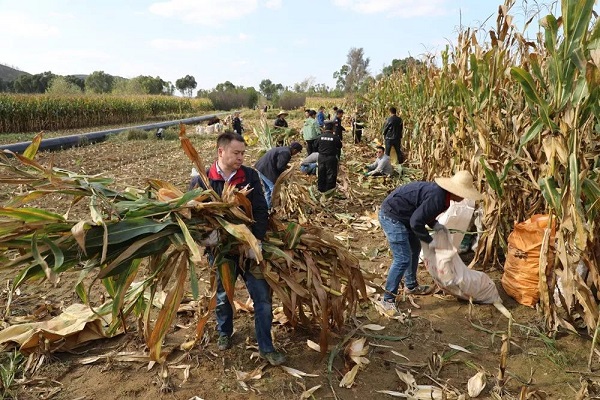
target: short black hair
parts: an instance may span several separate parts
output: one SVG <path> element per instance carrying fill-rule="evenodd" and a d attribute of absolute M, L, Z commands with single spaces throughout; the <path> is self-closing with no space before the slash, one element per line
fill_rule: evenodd
<path fill-rule="evenodd" d="M 389 110 L 390 113 L 395 114 L 397 113 L 397 109 L 394 107 L 390 107 Z"/>
<path fill-rule="evenodd" d="M 309 116 L 315 116 L 317 114 L 315 110 L 309 110 Z"/>
<path fill-rule="evenodd" d="M 232 131 L 226 131 L 218 136 L 217 141 L 217 148 L 222 147 L 224 147 L 228 145 L 233 141 L 238 141 L 243 143 L 246 144 L 244 138 L 240 135 Z"/>
<path fill-rule="evenodd" d="M 378 150 L 385 151 L 385 148 L 382 146 L 376 146 L 377 151 Z"/>
<path fill-rule="evenodd" d="M 336 107 L 335 105 L 333 108 L 334 111 L 337 111 L 338 109 L 337 105 Z"/>

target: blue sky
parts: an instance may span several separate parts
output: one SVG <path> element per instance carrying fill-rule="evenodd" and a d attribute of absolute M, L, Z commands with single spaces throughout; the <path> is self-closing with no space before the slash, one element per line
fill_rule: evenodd
<path fill-rule="evenodd" d="M 345 62 L 350 47 L 364 48 L 365 55 L 370 58 L 370 73 L 377 74 L 394 59 L 412 56 L 419 59 L 424 53 L 438 53 L 447 43 L 455 43 L 459 25 L 480 26 L 489 16 L 488 24 L 494 24 L 500 0 L 194 0 L 0 0 L 0 25 L 4 34 L 0 44 L 0 63 L 10 65 L 31 73 L 50 71 L 57 74 L 88 74 L 97 70 L 129 78 L 139 75 L 158 76 L 172 82 L 188 74 L 194 76 L 200 89 L 209 89 L 227 80 L 239 85 L 258 87 L 261 80 L 266 78 L 286 86 L 313 77 L 315 82 L 335 86 L 333 75 Z M 528 10 L 518 1 L 512 12 L 518 28 L 523 26 L 524 15 L 535 12 L 531 2 Z M 538 1 L 547 12 L 546 5 L 551 1 Z"/>

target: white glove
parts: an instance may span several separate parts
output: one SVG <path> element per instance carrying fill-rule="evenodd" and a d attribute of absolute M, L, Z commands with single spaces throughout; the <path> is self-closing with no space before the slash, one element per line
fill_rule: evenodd
<path fill-rule="evenodd" d="M 433 229 L 436 233 L 437 232 L 441 231 L 448 232 L 448 229 L 442 224 L 436 221 L 436 222 L 433 227 Z"/>
<path fill-rule="evenodd" d="M 206 247 L 212 247 L 216 246 L 219 242 L 220 236 L 219 231 L 215 229 L 204 239 L 200 241 L 200 245 Z"/>
<path fill-rule="evenodd" d="M 251 248 L 249 248 L 246 253 L 246 257 L 249 259 L 257 261 L 257 255 L 253 249 Z M 262 244 L 260 241 L 258 244 L 260 250 L 262 251 Z"/>
<path fill-rule="evenodd" d="M 428 245 L 428 246 L 431 251 L 435 251 L 436 247 L 436 242 L 434 238 Z"/>

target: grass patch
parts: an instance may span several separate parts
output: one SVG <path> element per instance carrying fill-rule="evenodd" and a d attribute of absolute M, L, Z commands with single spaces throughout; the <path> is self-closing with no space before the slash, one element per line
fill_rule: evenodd
<path fill-rule="evenodd" d="M 128 141 L 135 140 L 147 140 L 149 135 L 148 136 L 148 132 L 145 131 L 140 129 L 130 129 L 125 132 Z"/>

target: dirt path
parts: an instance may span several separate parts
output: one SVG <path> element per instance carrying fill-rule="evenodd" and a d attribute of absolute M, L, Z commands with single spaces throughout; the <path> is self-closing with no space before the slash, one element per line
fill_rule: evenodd
<path fill-rule="evenodd" d="M 206 399 L 265 399 L 300 398 L 302 391 L 321 384 L 313 398 L 364 399 L 383 399 L 392 397 L 376 392 L 383 390 L 404 390 L 394 368 L 412 372 L 419 384 L 437 383 L 467 394 L 467 380 L 480 369 L 488 373 L 488 385 L 481 398 L 488 398 L 498 372 L 502 332 L 507 330 L 507 321 L 493 306 L 481 305 L 471 306 L 466 302 L 429 296 L 417 299 L 418 309 L 408 302 L 401 304 L 407 315 L 404 321 L 391 320 L 379 314 L 370 302 L 362 303 L 356 323 L 382 324 L 386 329 L 376 332 L 365 331 L 360 335 L 375 334 L 388 338 L 367 337 L 370 364 L 358 372 L 354 386 L 350 389 L 337 387 L 347 369 L 340 356 L 332 362 L 331 387 L 328 378 L 328 360 L 306 346 L 307 339 L 318 341 L 318 331 L 297 330 L 278 324 L 273 329 L 276 345 L 289 355 L 286 365 L 318 377 L 295 378 L 280 368 L 266 367 L 260 379 L 248 381 L 246 391 L 236 380 L 236 372 L 250 372 L 262 364 L 252 355 L 256 352 L 252 314 L 240 312 L 235 322 L 234 348 L 223 353 L 216 350 L 214 320 L 210 323 L 210 341 L 186 354 L 175 349 L 168 358 L 171 392 L 162 394 L 158 365 L 148 372 L 146 363 L 129 363 L 107 360 L 87 365 L 79 363 L 83 357 L 119 351 L 143 352 L 144 348 L 133 328 L 129 333 L 107 340 L 93 342 L 78 350 L 77 354 L 55 353 L 52 361 L 43 366 L 36 375 L 60 382 L 60 390 L 55 390 L 54 399 L 189 399 L 195 396 Z M 499 283 L 500 272 L 491 272 L 507 307 L 521 326 L 515 326 L 508 361 L 508 380 L 504 398 L 516 398 L 523 385 L 545 393 L 551 398 L 573 398 L 580 387 L 581 374 L 569 372 L 586 370 L 590 339 L 569 335 L 555 341 L 547 338 L 539 331 L 542 322 L 535 310 L 520 306 L 505 296 Z M 99 145 L 40 155 L 39 160 L 66 169 L 90 174 L 103 173 L 115 179 L 117 188 L 132 186 L 143 188 L 150 177 L 169 181 L 182 188 L 187 186 L 191 165 L 180 149 L 178 142 L 136 141 L 127 142 L 109 141 Z M 13 316 L 31 314 L 40 309 L 39 319 L 48 318 L 76 300 L 73 288 L 78 273 L 63 275 L 60 285 L 56 288 L 34 282 L 24 285 L 12 305 Z M 382 283 L 390 260 L 384 236 L 379 229 L 367 231 L 351 231 L 348 246 L 361 260 L 361 268 L 372 273 L 376 284 Z M 325 210 L 318 220 L 334 232 L 349 235 L 348 226 L 340 222 L 335 214 L 344 211 L 355 216 L 374 211 L 373 206 L 380 203 L 386 193 L 382 192 L 365 202 L 363 208 L 342 202 Z M 167 335 L 166 348 L 177 348 L 184 338 L 193 333 L 193 315 L 180 313 L 175 329 Z M 215 137 L 192 138 L 207 163 L 213 159 Z M 51 384 L 38 389 L 21 389 L 18 398 L 33 399 L 47 394 L 58 384 Z M 64 199 L 48 199 L 40 207 L 58 210 L 65 208 Z M 364 151 L 353 156 L 349 149 L 347 161 L 364 162 Z M 243 284 L 238 283 L 237 298 L 243 302 L 248 297 Z M 16 272 L 1 271 L 1 282 L 6 283 Z M 247 165 L 253 164 L 257 153 L 249 148 Z M 423 268 L 420 272 L 421 282 L 432 282 Z M 341 338 L 356 325 L 350 320 L 346 332 L 338 332 Z M 466 348 L 469 353 L 452 349 L 450 344 Z M 4 308 L 7 294 L 3 291 L 0 306 Z M 87 211 L 84 206 L 74 212 L 84 216 Z M 190 377 L 183 383 L 186 369 Z M 11 194 L 4 192 L 1 202 Z"/>

